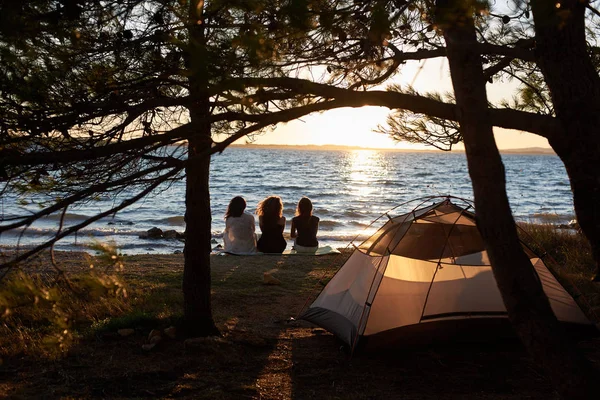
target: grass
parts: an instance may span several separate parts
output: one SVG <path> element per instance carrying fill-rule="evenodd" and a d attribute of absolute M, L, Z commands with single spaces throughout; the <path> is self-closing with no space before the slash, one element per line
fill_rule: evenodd
<path fill-rule="evenodd" d="M 529 245 L 540 255 L 546 254 L 546 256 L 551 258 L 550 260 L 560 271 L 571 274 L 593 275 L 595 268 L 589 244 L 585 238 L 579 233 L 571 229 L 558 229 L 554 225 L 546 224 L 523 224 L 522 238 Z"/>
<path fill-rule="evenodd" d="M 573 296 L 588 316 L 600 322 L 600 291 L 597 284 L 589 281 L 596 271 L 595 263 L 592 256 L 590 245 L 582 234 L 572 229 L 560 229 L 550 224 L 521 224 L 521 236 L 523 241 L 540 256 L 562 284 Z"/>
<path fill-rule="evenodd" d="M 169 321 L 162 320 L 157 315 L 135 310 L 124 315 L 104 319 L 96 321 L 90 326 L 91 333 L 96 334 L 110 332 L 116 332 L 120 329 L 126 329 L 130 328 L 150 330 L 158 326 L 169 324 Z"/>
<path fill-rule="evenodd" d="M 150 331 L 180 325 L 182 305 L 181 282 L 183 267 L 183 255 L 144 255 L 123 257 L 124 271 L 107 270 L 107 278 L 89 280 L 89 260 L 84 256 L 71 253 L 58 253 L 58 264 L 70 273 L 70 283 L 86 296 L 75 296 L 62 289 L 47 303 L 15 308 L 11 315 L 0 320 L 0 398 L 134 398 L 251 399 L 454 399 L 473 398 L 496 399 L 557 399 L 552 386 L 517 343 L 494 343 L 490 345 L 459 345 L 442 348 L 429 346 L 382 354 L 358 354 L 351 358 L 342 349 L 341 343 L 326 331 L 301 321 L 290 321 L 310 298 L 321 290 L 320 277 L 330 278 L 348 255 L 314 257 L 258 256 L 249 257 L 213 256 L 211 261 L 213 316 L 223 337 L 201 339 L 190 342 L 166 337 L 152 350 L 144 350 Z M 578 301 L 588 303 L 584 310 L 598 309 L 600 286 L 589 283 L 593 265 L 588 248 L 578 235 L 542 226 L 527 226 L 531 246 L 548 249 L 547 258 L 557 260 L 550 267 L 572 293 L 579 291 Z M 51 282 L 55 275 L 46 258 L 40 257 L 29 265 L 37 271 L 40 283 Z M 597 339 L 578 344 L 590 359 L 600 363 L 600 343 Z M 56 335 L 66 326 L 71 334 L 60 346 Z M 264 285 L 264 272 L 281 281 L 280 285 Z M 121 329 L 133 329 L 133 335 L 122 337 L 116 333 Z M 61 325 L 60 316 L 69 316 L 67 324 Z M 5 280 L 1 291 L 10 292 Z M 14 285 L 24 287 L 17 279 Z M 53 301 L 61 307 L 50 307 Z"/>

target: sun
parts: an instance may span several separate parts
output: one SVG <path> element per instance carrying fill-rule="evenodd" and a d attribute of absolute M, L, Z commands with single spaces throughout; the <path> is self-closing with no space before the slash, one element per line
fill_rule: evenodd
<path fill-rule="evenodd" d="M 344 108 L 336 109 L 317 114 L 312 114 L 295 121 L 277 126 L 274 131 L 257 138 L 255 144 L 313 145 L 324 145 L 329 144 L 370 148 L 381 148 L 385 149 L 400 148 L 415 148 L 406 144 L 398 144 L 388 136 L 374 131 L 380 125 L 384 125 L 388 114 L 390 110 L 383 107 L 362 107 L 360 108 Z"/>

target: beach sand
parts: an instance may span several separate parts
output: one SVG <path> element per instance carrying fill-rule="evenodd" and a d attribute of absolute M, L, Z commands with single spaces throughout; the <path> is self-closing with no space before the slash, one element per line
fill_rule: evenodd
<path fill-rule="evenodd" d="M 85 337 L 58 361 L 30 360 L 25 357 L 6 360 L 0 367 L 0 397 L 15 398 L 169 398 L 200 399 L 439 399 L 483 398 L 488 399 L 556 399 L 557 395 L 548 381 L 516 341 L 480 345 L 422 346 L 395 352 L 349 355 L 341 342 L 325 330 L 302 321 L 289 321 L 301 311 L 304 304 L 322 289 L 319 279 L 331 277 L 349 255 L 309 256 L 211 256 L 213 317 L 223 337 L 187 342 L 182 338 L 164 340 L 154 349 L 145 352 L 142 347 L 148 340 L 148 332 L 155 327 L 134 327 L 136 334 L 125 338 L 99 336 Z M 154 291 L 164 297 L 165 311 L 170 303 L 180 308 L 183 255 L 149 255 L 125 256 L 122 277 L 133 286 L 146 282 L 149 297 Z M 57 265 L 71 273 L 86 272 L 93 263 L 95 269 L 104 268 L 101 262 L 82 253 L 56 253 Z M 47 273 L 54 271 L 47 254 L 28 262 L 28 268 Z M 600 342 L 592 340 L 579 344 L 589 357 L 600 361 Z M 263 281 L 265 272 L 281 283 L 269 286 Z"/>

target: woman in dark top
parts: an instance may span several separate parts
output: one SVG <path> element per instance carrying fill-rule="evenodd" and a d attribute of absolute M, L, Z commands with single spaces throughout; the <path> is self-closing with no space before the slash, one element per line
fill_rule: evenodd
<path fill-rule="evenodd" d="M 269 196 L 258 204 L 256 212 L 259 218 L 259 226 L 262 232 L 261 236 L 257 243 L 257 250 L 264 253 L 281 253 L 285 250 L 287 243 L 283 236 L 283 232 L 285 228 L 286 219 L 282 216 L 283 207 L 281 199 L 277 196 Z"/>
<path fill-rule="evenodd" d="M 292 219 L 290 236 L 295 239 L 295 250 L 298 252 L 307 252 L 314 253 L 318 248 L 317 232 L 318 230 L 319 218 L 312 215 L 313 206 L 309 198 L 303 197 L 298 203 L 296 212 L 296 216 Z"/>

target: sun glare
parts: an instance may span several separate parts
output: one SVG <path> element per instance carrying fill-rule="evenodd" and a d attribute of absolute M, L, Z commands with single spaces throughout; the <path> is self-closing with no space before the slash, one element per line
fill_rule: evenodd
<path fill-rule="evenodd" d="M 383 107 L 372 107 L 367 106 L 359 108 L 343 108 L 330 110 L 319 114 L 312 114 L 276 127 L 273 131 L 256 138 L 255 144 L 274 145 L 332 145 L 382 149 L 419 150 L 436 150 L 432 147 L 421 144 L 398 143 L 385 134 L 374 132 L 378 125 L 385 125 L 390 109 Z M 431 92 L 446 93 L 452 91 L 447 62 L 443 60 L 439 61 L 430 60 L 426 62 L 407 64 L 393 82 L 406 86 L 412 86 L 422 95 Z M 499 149 L 512 149 L 532 147 L 550 148 L 547 140 L 541 136 L 496 128 L 496 141 Z M 513 96 L 515 84 L 500 83 L 486 85 L 490 101 L 496 102 Z M 459 144 L 454 149 L 463 151 L 463 146 Z M 376 90 L 386 90 L 383 85 Z"/>
<path fill-rule="evenodd" d="M 377 107 L 363 107 L 361 108 L 344 108 L 328 111 L 324 113 L 310 115 L 286 124 L 279 125 L 274 131 L 262 136 L 257 137 L 255 144 L 312 145 L 330 145 L 353 146 L 367 148 L 400 149 L 407 149 L 424 148 L 406 144 L 397 144 L 389 136 L 374 131 L 379 124 L 384 124 L 389 111 L 387 108 Z"/>
<path fill-rule="evenodd" d="M 377 178 L 373 172 L 381 171 L 380 165 L 379 167 L 381 154 L 377 150 L 360 149 L 348 153 L 348 174 L 349 188 L 353 191 L 355 195 L 362 197 L 368 195 L 374 191 L 374 185 L 371 183 Z"/>
<path fill-rule="evenodd" d="M 257 145 L 276 145 L 317 146 L 332 145 L 379 149 L 418 150 L 435 150 L 435 148 L 423 144 L 399 143 L 387 135 L 375 131 L 380 125 L 385 126 L 390 110 L 384 107 L 365 106 L 358 108 L 341 108 L 315 114 L 311 114 L 285 124 L 280 124 L 272 131 L 254 138 Z M 453 91 L 448 77 L 447 62 L 443 61 L 406 65 L 395 81 L 405 86 L 412 86 L 422 95 L 428 92 L 444 93 Z M 550 148 L 547 140 L 541 136 L 496 128 L 496 141 L 499 149 L 511 149 L 533 147 Z M 489 100 L 496 102 L 511 96 L 514 91 L 514 85 L 498 84 L 487 86 Z M 464 150 L 460 143 L 453 148 L 456 150 Z M 238 143 L 243 145 L 246 139 L 241 139 Z M 385 86 L 377 89 L 384 90 Z"/>
<path fill-rule="evenodd" d="M 355 150 L 350 153 L 350 156 L 352 160 L 350 169 L 351 171 L 350 176 L 352 180 L 356 182 L 367 183 L 372 180 L 373 180 L 372 176 L 368 172 L 373 168 L 374 164 L 374 159 L 379 153 L 375 150 L 369 150 L 365 149 L 363 150 Z"/>

